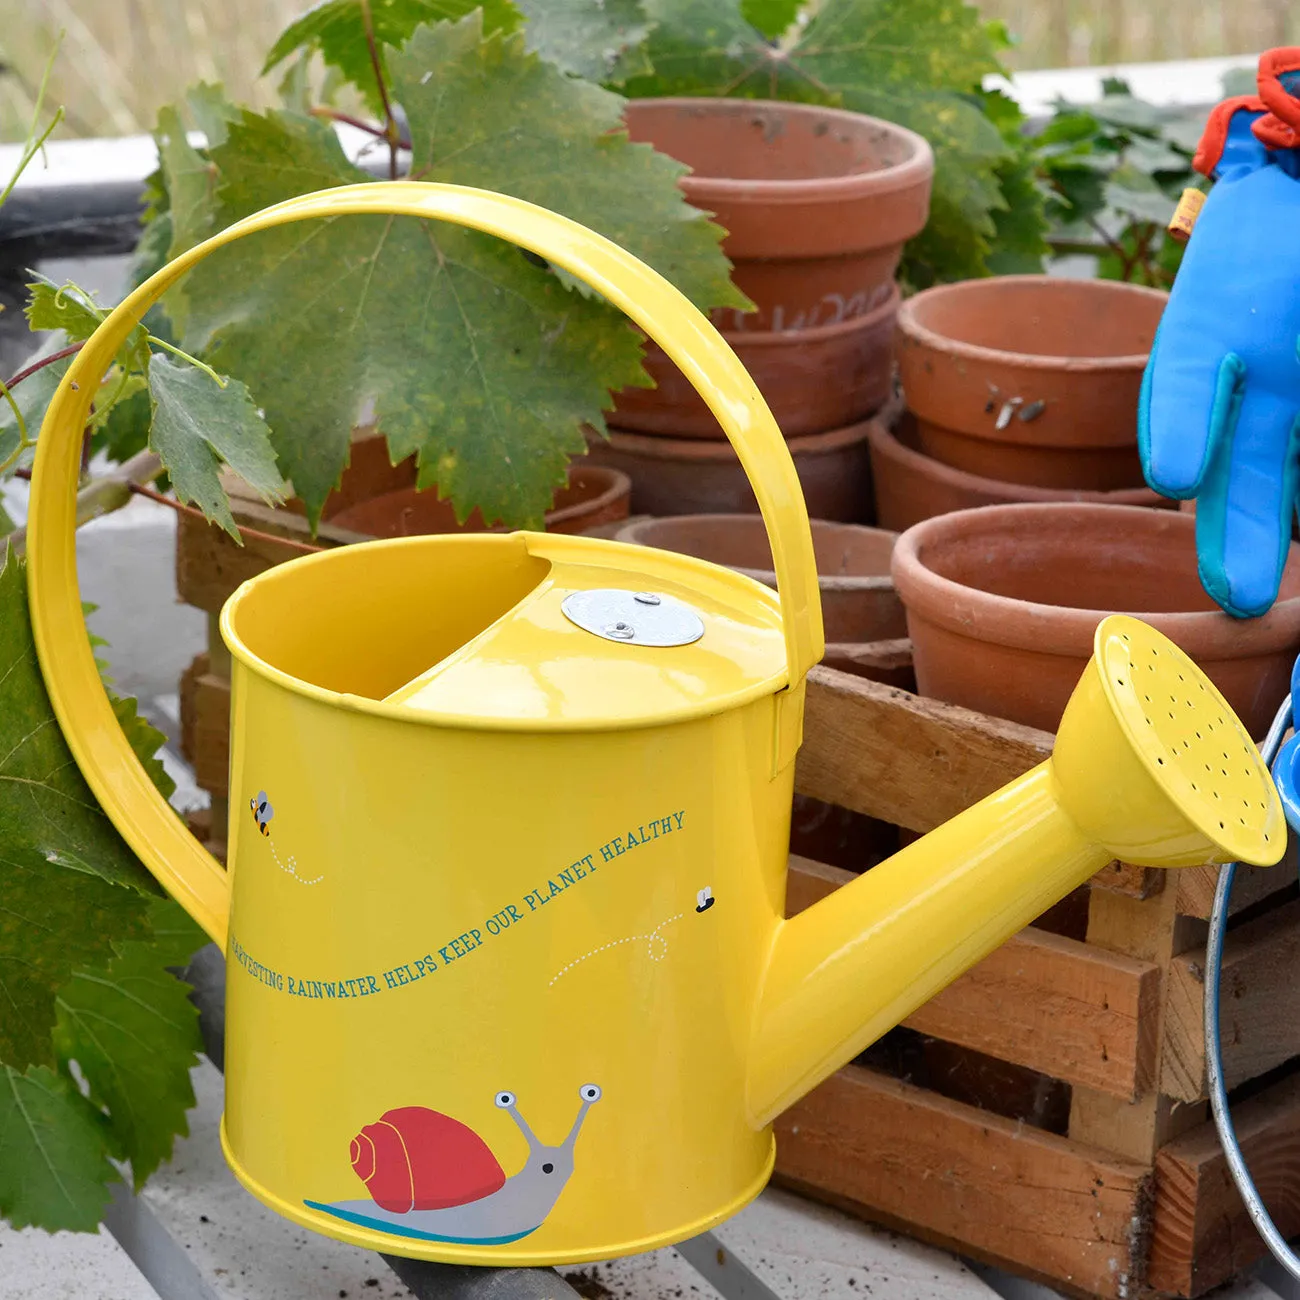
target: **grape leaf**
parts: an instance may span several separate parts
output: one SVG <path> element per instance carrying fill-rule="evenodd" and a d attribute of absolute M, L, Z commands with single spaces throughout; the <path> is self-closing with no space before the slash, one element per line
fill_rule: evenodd
<path fill-rule="evenodd" d="M 60 285 L 40 276 L 36 281 L 28 284 L 29 298 L 25 311 L 31 331 L 60 330 L 71 341 L 84 341 L 94 333 L 106 314 L 85 297 L 79 289 L 71 283 Z"/>
<path fill-rule="evenodd" d="M 571 456 L 583 450 L 582 424 L 602 427 L 610 390 L 645 382 L 637 336 L 607 304 L 578 297 L 507 243 L 451 225 L 382 217 L 349 217 L 272 229 L 222 250 L 192 274 L 186 345 L 247 384 L 264 411 L 281 466 L 314 519 L 345 466 L 352 426 L 370 401 L 396 458 L 419 452 L 421 485 L 437 484 L 463 517 L 477 505 L 487 519 L 539 524 Z M 619 132 L 623 101 L 527 52 L 521 34 L 484 36 L 478 13 L 456 23 L 421 28 L 404 48 L 386 53 L 396 96 L 409 116 L 413 171 L 426 179 L 502 190 L 582 220 L 649 261 L 701 305 L 744 304 L 719 247 L 722 232 L 683 200 L 676 183 L 684 168 Z M 211 156 L 220 174 L 217 219 L 223 225 L 291 195 L 369 179 L 346 160 L 331 129 L 293 116 L 245 113 Z"/>
<path fill-rule="evenodd" d="M 650 26 L 640 0 L 515 0 L 527 21 L 525 36 L 526 46 L 569 73 L 605 85 L 620 85 L 631 77 L 649 75 L 652 69 L 644 48 Z"/>
<path fill-rule="evenodd" d="M 997 176 L 1007 206 L 994 212 L 995 231 L 991 250 L 986 259 L 988 270 L 995 275 L 1022 274 L 1041 274 L 1044 268 L 1044 258 L 1052 252 L 1044 236 L 1047 228 L 1044 196 L 1038 183 L 1034 160 L 1028 151 L 1021 151 L 998 167 Z"/>
<path fill-rule="evenodd" d="M 194 125 L 204 135 L 207 148 L 215 147 L 224 141 L 229 123 L 237 117 L 238 109 L 227 100 L 222 87 L 218 84 L 203 82 L 191 87 L 186 93 L 185 102 Z"/>
<path fill-rule="evenodd" d="M 151 945 L 159 964 L 164 968 L 184 970 L 197 951 L 210 943 L 208 936 L 177 902 L 170 898 L 155 899 L 150 908 Z"/>
<path fill-rule="evenodd" d="M 95 1231 L 109 1200 L 108 1184 L 117 1180 L 116 1172 L 108 1160 L 104 1118 L 83 1098 L 70 1078 L 41 1065 L 21 1073 L 5 1064 L 0 1067 L 0 1215 L 16 1228 L 35 1226 L 48 1230 Z"/>
<path fill-rule="evenodd" d="M 1161 228 L 1167 226 L 1176 206 L 1175 200 L 1166 195 L 1151 177 L 1126 164 L 1117 169 L 1106 183 L 1104 192 L 1107 205 L 1113 212 L 1130 221 L 1157 223 Z"/>
<path fill-rule="evenodd" d="M 32 1063 L 53 1064 L 51 1039 L 55 993 L 76 968 L 111 958 L 113 940 L 129 940 L 147 932 L 147 906 L 159 890 L 104 815 L 81 777 L 51 709 L 38 666 L 27 610 L 24 565 L 9 553 L 0 572 L 0 900 L 0 1061 L 21 1071 Z M 143 731 L 133 725 L 133 743 L 144 744 Z"/>
<path fill-rule="evenodd" d="M 69 357 L 49 364 L 34 372 L 12 389 L 10 395 L 22 416 L 28 442 L 35 442 L 47 407 L 73 358 Z M 20 447 L 22 432 L 10 402 L 0 397 L 0 465 L 4 465 Z M 29 365 L 68 346 L 66 336 L 60 333 L 50 337 L 29 361 Z"/>
<path fill-rule="evenodd" d="M 740 0 L 645 0 L 646 13 L 654 24 L 647 44 L 654 75 L 629 81 L 625 92 L 634 97 L 665 95 L 734 95 L 826 104 L 880 117 L 910 128 L 929 140 L 937 156 L 929 227 L 915 246 L 926 276 L 938 278 L 980 274 L 994 228 L 993 213 L 1003 204 L 995 169 L 1010 151 L 974 96 L 984 76 L 999 71 L 995 36 L 963 0 L 825 0 L 791 45 L 776 49 L 744 17 Z"/>
<path fill-rule="evenodd" d="M 166 969 L 167 964 L 183 964 L 206 939 L 191 923 L 187 931 L 176 926 L 177 904 L 160 899 L 154 914 L 172 928 L 162 943 L 151 940 L 123 944 L 104 970 L 80 969 L 60 991 L 54 1041 L 64 1062 L 75 1060 L 89 1086 L 92 1102 L 107 1109 L 115 1154 L 130 1161 L 137 1191 L 160 1164 L 170 1156 L 175 1135 L 187 1133 L 185 1114 L 195 1103 L 189 1073 L 202 1048 L 196 1007 L 188 999 L 188 987 Z"/>
<path fill-rule="evenodd" d="M 382 112 L 362 11 L 361 0 L 322 0 L 287 27 L 274 44 L 262 68 L 263 76 L 296 51 L 319 52 L 325 63 L 335 68 L 360 91 L 375 114 Z M 480 9 L 485 32 L 512 32 L 518 28 L 521 16 L 509 0 L 370 0 L 371 20 L 378 53 L 387 75 L 384 46 L 402 46 L 422 24 L 459 20 Z"/>
<path fill-rule="evenodd" d="M 172 239 L 172 220 L 163 169 L 160 164 L 144 181 L 145 208 L 142 216 L 143 226 L 141 237 L 131 255 L 127 273 L 127 290 L 132 292 L 167 263 Z"/>
<path fill-rule="evenodd" d="M 166 468 L 177 498 L 194 504 L 237 539 L 239 534 L 219 479 L 222 460 L 270 503 L 282 502 L 283 483 L 268 436 L 269 432 L 244 384 L 229 378 L 222 387 L 207 373 L 191 365 L 154 354 L 148 368 L 152 414 L 149 441 Z"/>
<path fill-rule="evenodd" d="M 129 376 L 125 386 L 101 420 L 96 421 L 92 442 L 92 453 L 103 453 L 112 461 L 120 464 L 147 447 L 151 412 L 151 404 L 147 380 L 143 374 L 133 372 Z"/>
<path fill-rule="evenodd" d="M 166 771 L 158 754 L 166 742 L 166 737 L 145 718 L 139 714 L 137 701 L 132 697 L 111 697 L 112 707 L 117 720 L 134 752 L 154 784 L 166 799 L 175 791 L 175 783 Z M 91 638 L 103 646 L 109 644 L 101 638 Z"/>
<path fill-rule="evenodd" d="M 743 18 L 767 38 L 774 39 L 781 36 L 795 20 L 802 6 L 802 0 L 742 0 L 741 9 Z"/>

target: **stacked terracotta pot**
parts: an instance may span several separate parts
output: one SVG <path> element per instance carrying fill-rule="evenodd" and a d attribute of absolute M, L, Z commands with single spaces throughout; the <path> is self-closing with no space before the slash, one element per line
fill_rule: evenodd
<path fill-rule="evenodd" d="M 929 517 L 964 508 L 1021 502 L 1080 501 L 1152 506 L 1173 506 L 1145 487 L 1137 450 L 1136 425 L 1142 374 L 1167 296 L 1159 291 L 1114 281 L 1065 279 L 1047 276 L 1009 276 L 936 287 L 908 299 L 898 316 L 897 354 L 907 413 L 893 431 L 877 425 L 870 435 L 879 521 L 898 531 Z"/>
<path fill-rule="evenodd" d="M 867 420 L 885 404 L 891 390 L 891 348 L 900 298 L 894 278 L 904 243 L 925 227 L 934 159 L 927 142 L 907 130 L 863 115 L 796 104 L 720 99 L 634 100 L 626 111 L 629 134 L 692 167 L 681 186 L 692 204 L 709 211 L 729 233 L 723 246 L 734 265 L 734 282 L 755 304 L 754 312 L 717 312 L 715 322 L 758 384 L 789 443 L 814 518 L 860 520 L 870 511 Z M 663 352 L 649 344 L 645 365 L 658 386 L 618 393 L 608 443 L 593 436 L 591 460 L 627 471 L 632 479 L 634 513 L 754 512 L 756 505 L 740 466 L 707 406 Z"/>

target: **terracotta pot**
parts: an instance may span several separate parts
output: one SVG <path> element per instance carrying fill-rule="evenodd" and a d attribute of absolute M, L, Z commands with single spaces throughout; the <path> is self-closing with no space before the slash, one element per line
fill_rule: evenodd
<path fill-rule="evenodd" d="M 1112 281 L 1065 279 L 1047 276 L 1008 276 L 934 287 L 907 300 L 898 316 L 898 360 L 907 406 L 916 416 L 920 449 L 938 460 L 980 476 L 1042 487 L 1106 491 L 1144 485 L 1136 445 L 1136 417 L 1143 369 L 1167 296 L 1160 291 Z"/>
<path fill-rule="evenodd" d="M 1241 621 L 1220 612 L 1204 591 L 1197 576 L 1193 518 L 1180 512 L 1080 502 L 994 506 L 931 518 L 903 533 L 893 553 L 892 574 L 907 613 L 919 690 L 924 694 L 1046 730 L 1055 730 L 1068 699 L 1090 655 L 1095 626 L 1108 612 L 1131 612 L 1157 628 L 1190 654 L 1212 679 L 1255 738 L 1263 735 L 1288 688 L 1292 663 L 1300 646 L 1300 548 L 1293 544 L 1277 605 L 1263 618 Z"/>
<path fill-rule="evenodd" d="M 747 478 L 730 443 L 640 435 L 611 429 L 607 441 L 594 433 L 588 433 L 588 461 L 623 470 L 632 480 L 631 511 L 638 514 L 671 515 L 687 513 L 756 513 L 758 506 Z M 803 488 L 809 514 L 819 519 L 864 523 L 870 520 L 871 496 L 867 423 L 786 441 Z"/>
<path fill-rule="evenodd" d="M 891 393 L 892 340 L 899 299 L 897 288 L 891 285 L 887 299 L 867 315 L 815 329 L 797 331 L 729 333 L 723 335 L 758 386 L 786 438 L 838 428 L 867 416 L 882 407 Z M 653 343 L 646 344 L 645 365 L 657 388 L 626 388 L 617 393 L 611 422 L 622 430 L 722 441 L 726 436 L 705 403 L 674 363 Z"/>
<path fill-rule="evenodd" d="M 926 140 L 896 125 L 860 114 L 791 103 L 716 98 L 637 99 L 628 104 L 625 117 L 631 139 L 648 143 L 693 168 L 680 184 L 689 202 L 711 213 L 728 234 L 722 247 L 735 265 L 734 280 L 758 307 L 756 314 L 723 312 L 718 323 L 736 329 L 771 331 L 814 328 L 869 313 L 886 299 L 905 242 L 926 225 L 934 161 Z"/>
<path fill-rule="evenodd" d="M 891 554 L 898 535 L 878 529 L 814 519 L 811 523 L 827 643 L 840 643 L 896 639 L 906 635 L 904 613 L 889 574 Z M 619 531 L 616 539 L 678 552 L 734 568 L 775 588 L 777 578 L 771 567 L 771 553 L 762 519 L 756 514 L 705 514 L 649 519 L 629 524 Z"/>
<path fill-rule="evenodd" d="M 418 490 L 412 485 L 349 504 L 328 517 L 332 524 L 374 537 L 390 537 L 432 533 L 506 531 L 502 526 L 488 528 L 479 509 L 474 510 L 463 524 L 457 524 L 452 502 L 439 498 L 434 489 Z M 568 484 L 556 493 L 553 508 L 545 514 L 545 530 L 558 533 L 573 533 L 628 518 L 632 482 L 623 472 L 604 466 L 576 463 L 570 467 Z"/>
<path fill-rule="evenodd" d="M 868 426 L 877 523 L 900 532 L 925 519 L 954 511 L 989 505 L 1025 502 L 1076 501 L 1170 509 L 1178 504 L 1146 487 L 1118 489 L 1109 493 L 1041 488 L 980 477 L 922 454 L 915 446 L 916 435 L 912 418 L 906 414 L 893 432 L 881 421 L 874 421 Z"/>

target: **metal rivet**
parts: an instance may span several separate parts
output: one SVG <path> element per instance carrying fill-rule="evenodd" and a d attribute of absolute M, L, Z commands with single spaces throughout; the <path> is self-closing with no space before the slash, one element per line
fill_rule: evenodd
<path fill-rule="evenodd" d="M 624 622 L 619 622 L 608 626 L 604 630 L 606 635 L 612 638 L 627 640 L 633 639 L 636 634 L 634 627 Z"/>
<path fill-rule="evenodd" d="M 641 604 L 651 606 L 656 606 L 660 604 L 661 600 L 659 596 L 653 593 L 645 592 L 639 592 L 634 594 L 634 600 Z"/>

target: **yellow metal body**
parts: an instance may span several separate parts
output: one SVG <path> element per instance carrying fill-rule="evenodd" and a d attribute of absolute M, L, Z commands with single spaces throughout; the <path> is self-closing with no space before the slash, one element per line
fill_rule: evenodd
<path fill-rule="evenodd" d="M 402 1255 L 490 1264 L 566 1263 L 639 1251 L 694 1235 L 743 1206 L 769 1177 L 774 1115 L 1113 857 L 1166 866 L 1223 860 L 1277 861 L 1286 835 L 1276 791 L 1244 731 L 1187 657 L 1138 621 L 1111 617 L 1062 724 L 1054 758 L 791 921 L 783 920 L 789 813 L 806 673 L 823 649 L 808 523 L 788 453 L 752 383 L 711 327 L 653 272 L 575 224 L 508 198 L 403 182 L 351 187 L 272 208 L 172 264 L 119 308 L 78 357 L 51 408 L 38 447 L 28 550 L 33 626 L 52 701 L 85 777 L 140 857 L 227 950 L 226 1154 L 242 1183 L 285 1216 L 342 1240 Z M 596 540 L 535 534 L 413 538 L 342 548 L 280 566 L 243 585 L 226 606 L 221 629 L 233 656 L 230 874 L 196 846 L 139 769 L 107 706 L 81 622 L 72 540 L 76 463 L 88 400 L 124 333 L 181 270 L 225 240 L 281 221 L 385 209 L 464 222 L 516 240 L 590 281 L 658 338 L 709 401 L 750 469 L 772 540 L 781 593 L 700 560 Z M 690 605 L 703 634 L 683 645 L 627 645 L 577 626 L 563 609 L 569 598 L 606 589 Z"/>

